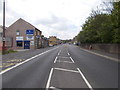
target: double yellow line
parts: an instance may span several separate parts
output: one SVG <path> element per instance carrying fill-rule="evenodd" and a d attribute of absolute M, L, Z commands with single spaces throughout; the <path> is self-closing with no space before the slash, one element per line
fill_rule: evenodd
<path fill-rule="evenodd" d="M 12 60 L 9 60 L 4 63 L 3 62 L 0 66 L 0 68 L 4 68 L 5 67 L 6 68 L 17 64 L 25 60 L 26 59 L 16 59 Z"/>

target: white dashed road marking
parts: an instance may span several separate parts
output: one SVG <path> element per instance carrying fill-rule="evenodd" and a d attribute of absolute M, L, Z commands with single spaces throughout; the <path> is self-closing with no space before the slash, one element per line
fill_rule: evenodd
<path fill-rule="evenodd" d="M 73 61 L 72 57 L 70 57 L 71 60 L 74 64 L 74 59 Z"/>
<path fill-rule="evenodd" d="M 58 54 L 59 56 L 61 52 L 61 49 Z"/>
<path fill-rule="evenodd" d="M 55 64 L 56 62 L 58 57 L 56 57 L 54 61 Z"/>
<path fill-rule="evenodd" d="M 70 58 L 68 57 L 64 57 L 58 56 L 61 58 Z"/>
<path fill-rule="evenodd" d="M 66 61 L 62 61 L 58 60 L 57 62 L 69 63 L 74 63 L 72 62 Z"/>
<path fill-rule="evenodd" d="M 69 52 L 68 55 L 70 56 Z"/>
<path fill-rule="evenodd" d="M 66 69 L 60 68 L 55 68 L 53 69 L 64 71 L 70 72 L 79 73 L 78 71 Z"/>
<path fill-rule="evenodd" d="M 90 90 L 93 90 L 92 86 L 90 84 L 82 72 L 79 68 L 76 68 L 76 70 L 72 70 L 63 68 L 52 68 L 50 72 L 49 77 L 47 82 L 46 89 L 49 90 L 49 88 L 53 89 L 57 89 L 56 88 L 51 86 L 50 88 L 50 83 L 53 72 L 53 70 L 57 70 L 67 72 L 75 73 L 79 73 L 82 77 L 85 82 Z M 73 59 L 70 55 L 68 51 L 67 52 L 67 53 L 69 57 L 59 57 L 62 58 L 70 58 L 72 62 L 68 61 L 62 61 L 56 59 L 58 59 L 57 55 L 54 61 L 54 63 L 58 62 L 69 63 L 75 63 Z M 61 52 L 61 49 L 58 53 L 59 56 Z"/>

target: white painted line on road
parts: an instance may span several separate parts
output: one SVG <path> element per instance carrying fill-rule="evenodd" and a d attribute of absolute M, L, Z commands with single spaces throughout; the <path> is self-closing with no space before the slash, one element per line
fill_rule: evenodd
<path fill-rule="evenodd" d="M 53 71 L 53 67 L 50 72 L 48 80 L 46 86 L 46 90 L 49 90 L 50 84 L 51 79 Z"/>
<path fill-rule="evenodd" d="M 70 55 L 70 54 L 67 49 L 67 53 L 69 57 Z"/>
<path fill-rule="evenodd" d="M 63 89 L 59 89 L 55 87 L 51 86 L 50 89 L 53 90 L 61 90 Z"/>
<path fill-rule="evenodd" d="M 79 68 L 77 68 L 77 69 L 84 80 L 87 85 L 90 89 L 91 90 L 93 90 L 92 86 L 90 84 L 83 74 Z"/>
<path fill-rule="evenodd" d="M 72 58 L 71 56 L 70 58 L 73 63 L 75 63 L 73 59 Z"/>
<path fill-rule="evenodd" d="M 91 90 L 93 90 L 92 86 L 90 84 L 85 77 L 82 72 L 78 67 L 77 69 L 78 71 L 84 80 L 87 85 L 90 89 Z M 69 58 L 74 62 L 74 59 L 73 61 L 72 57 Z"/>
<path fill-rule="evenodd" d="M 56 57 L 54 61 L 55 64 L 56 62 L 58 57 Z"/>
<path fill-rule="evenodd" d="M 91 51 L 80 48 L 81 49 L 87 52 L 100 56 L 114 61 L 119 62 L 119 60 L 118 59 L 107 56 L 96 53 Z"/>
<path fill-rule="evenodd" d="M 70 57 L 69 51 L 68 54 Z"/>
<path fill-rule="evenodd" d="M 61 49 L 58 54 L 59 56 L 61 52 Z"/>
<path fill-rule="evenodd" d="M 0 72 L 0 75 L 6 73 L 6 72 L 11 70 L 12 69 L 17 67 L 33 59 L 44 54 L 57 48 L 59 48 L 57 47 L 53 49 L 51 49 L 49 50 L 39 54 L 32 57 L 24 61 L 17 64 L 16 65 L 6 69 Z"/>
<path fill-rule="evenodd" d="M 61 58 L 68 58 L 70 57 L 66 57 L 58 56 Z"/>
<path fill-rule="evenodd" d="M 79 73 L 79 71 L 72 70 L 60 68 L 55 68 L 53 69 L 64 71 L 70 72 Z"/>
<path fill-rule="evenodd" d="M 65 61 L 59 61 L 61 60 L 57 61 L 58 62 L 70 63 L 74 63 L 73 62 Z"/>

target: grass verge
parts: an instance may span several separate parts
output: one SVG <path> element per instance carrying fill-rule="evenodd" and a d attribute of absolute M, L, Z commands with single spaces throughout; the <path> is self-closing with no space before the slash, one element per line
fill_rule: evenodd
<path fill-rule="evenodd" d="M 4 54 L 16 53 L 17 51 L 12 50 L 14 49 L 8 49 L 10 50 L 6 50 Z"/>

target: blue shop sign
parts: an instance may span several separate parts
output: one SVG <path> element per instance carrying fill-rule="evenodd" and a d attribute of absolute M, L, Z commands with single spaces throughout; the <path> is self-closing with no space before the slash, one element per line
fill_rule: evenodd
<path fill-rule="evenodd" d="M 34 30 L 26 30 L 26 34 L 29 35 L 33 35 L 34 34 Z"/>

